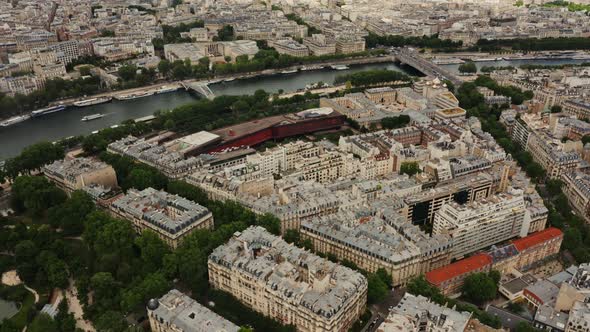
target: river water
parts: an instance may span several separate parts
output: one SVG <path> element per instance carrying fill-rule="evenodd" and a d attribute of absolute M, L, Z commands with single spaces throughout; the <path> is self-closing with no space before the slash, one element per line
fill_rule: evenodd
<path fill-rule="evenodd" d="M 73 107 L 64 111 L 47 115 L 7 127 L 0 127 L 0 160 L 15 156 L 26 146 L 42 141 L 54 141 L 65 137 L 88 134 L 94 131 L 117 124 L 129 119 L 134 119 L 150 115 L 158 110 L 171 109 L 194 101 L 198 98 L 184 91 L 180 91 L 172 93 L 163 94 L 127 101 L 114 101 L 110 103 L 81 108 Z M 371 64 L 351 66 L 349 70 L 337 71 L 328 69 L 254 78 L 214 84 L 209 87 L 217 95 L 236 95 L 251 94 L 258 89 L 262 89 L 270 93 L 275 93 L 281 89 L 286 92 L 293 91 L 303 88 L 308 84 L 321 81 L 332 84 L 337 75 L 373 69 L 386 69 L 402 71 L 412 74 L 417 74 L 412 68 L 402 68 L 392 63 Z M 540 64 L 580 63 L 584 60 L 524 60 L 520 61 L 507 61 L 477 62 L 478 67 L 487 66 L 505 66 L 512 65 L 517 66 L 524 63 Z M 81 122 L 82 117 L 97 113 L 106 114 L 103 118 L 87 122 Z M 459 65 L 444 65 L 456 71 Z"/>

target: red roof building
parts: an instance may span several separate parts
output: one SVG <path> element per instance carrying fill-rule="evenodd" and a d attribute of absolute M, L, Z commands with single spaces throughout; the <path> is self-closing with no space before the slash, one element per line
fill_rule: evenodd
<path fill-rule="evenodd" d="M 440 289 L 443 294 L 447 296 L 455 295 L 460 293 L 463 282 L 466 277 L 471 274 L 481 272 L 489 272 L 491 269 L 493 261 L 492 257 L 488 254 L 482 253 L 458 261 L 449 265 L 431 271 L 425 274 L 428 282 Z"/>
<path fill-rule="evenodd" d="M 553 256 L 559 253 L 560 247 L 563 240 L 563 232 L 557 228 L 551 227 L 546 229 L 532 234 L 523 238 L 515 240 L 512 242 L 519 252 L 519 257 L 517 262 L 515 268 L 519 270 L 526 270 L 532 267 L 536 263 L 541 263 L 548 258 Z"/>
<path fill-rule="evenodd" d="M 551 227 L 542 231 L 536 232 L 526 237 L 515 240 L 503 248 L 512 248 L 516 248 L 516 252 L 510 254 L 511 258 L 507 264 L 504 259 L 498 259 L 494 260 L 494 254 L 498 249 L 493 250 L 488 253 L 480 253 L 426 273 L 426 278 L 429 283 L 439 288 L 444 295 L 449 296 L 460 294 L 464 279 L 471 274 L 481 272 L 488 272 L 493 269 L 506 270 L 512 267 L 519 270 L 526 270 L 554 255 L 558 254 L 563 238 L 563 233 L 557 228 Z M 506 264 L 510 266 L 500 269 L 499 264 Z"/>

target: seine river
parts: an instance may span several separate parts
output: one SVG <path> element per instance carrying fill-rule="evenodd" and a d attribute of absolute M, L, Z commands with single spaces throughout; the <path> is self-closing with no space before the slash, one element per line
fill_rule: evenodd
<path fill-rule="evenodd" d="M 56 113 L 33 119 L 7 127 L 0 127 L 0 160 L 16 155 L 25 147 L 34 143 L 42 141 L 53 141 L 67 137 L 88 134 L 94 131 L 117 124 L 129 119 L 134 119 L 150 115 L 159 110 L 170 109 L 196 100 L 197 98 L 184 91 L 179 91 L 173 93 L 163 94 L 127 101 L 114 101 L 110 103 L 81 108 L 72 108 Z M 209 87 L 217 95 L 236 95 L 251 94 L 258 89 L 262 89 L 270 93 L 276 92 L 281 89 L 287 92 L 303 88 L 308 84 L 321 81 L 332 84 L 338 75 L 372 69 L 386 69 L 409 72 L 407 68 L 402 68 L 392 63 L 375 64 L 351 66 L 349 70 L 338 71 L 327 69 L 316 71 L 309 71 L 225 82 L 214 84 Z M 478 67 L 489 65 L 499 66 L 518 65 L 526 63 L 536 64 L 580 63 L 584 60 L 524 60 L 522 61 L 509 61 L 477 62 Z M 81 122 L 82 117 L 97 113 L 106 114 L 103 118 L 87 122 Z M 447 67 L 455 70 L 459 65 L 447 65 Z M 414 70 L 409 74 L 416 74 Z"/>

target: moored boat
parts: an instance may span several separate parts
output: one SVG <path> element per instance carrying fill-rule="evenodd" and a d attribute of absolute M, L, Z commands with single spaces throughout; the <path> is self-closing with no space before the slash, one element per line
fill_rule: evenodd
<path fill-rule="evenodd" d="M 74 106 L 81 107 L 96 105 L 109 102 L 113 99 L 112 98 L 107 96 L 105 97 L 99 97 L 87 99 L 79 101 L 73 103 Z"/>
<path fill-rule="evenodd" d="M 85 116 L 80 120 L 83 121 L 90 121 L 104 117 L 106 115 L 102 114 L 98 113 L 99 114 L 94 114 L 86 116 Z"/>
<path fill-rule="evenodd" d="M 0 126 L 3 127 L 7 127 L 27 120 L 31 118 L 31 116 L 29 115 L 21 115 L 19 116 L 15 116 L 7 119 L 0 122 Z"/>
<path fill-rule="evenodd" d="M 65 110 L 67 108 L 63 105 L 56 105 L 58 106 L 53 106 L 36 110 L 31 112 L 31 117 L 38 117 L 40 116 L 49 114 Z"/>
<path fill-rule="evenodd" d="M 120 101 L 129 100 L 146 97 L 154 95 L 155 92 L 151 91 L 147 91 L 147 92 L 136 93 L 126 94 L 115 96 L 115 99 Z"/>
<path fill-rule="evenodd" d="M 345 65 L 332 65 L 331 68 L 335 70 L 345 70 L 349 69 L 349 67 Z"/>

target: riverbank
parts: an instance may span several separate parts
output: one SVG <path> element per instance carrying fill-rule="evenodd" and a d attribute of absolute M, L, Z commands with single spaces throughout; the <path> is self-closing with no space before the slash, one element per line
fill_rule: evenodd
<path fill-rule="evenodd" d="M 344 66 L 364 64 L 369 64 L 393 62 L 394 58 L 390 55 L 375 56 L 319 61 L 311 63 L 299 64 L 287 67 L 257 71 L 253 72 L 237 73 L 225 75 L 214 75 L 207 79 L 192 79 L 176 81 L 165 81 L 140 87 L 128 89 L 107 91 L 96 94 L 79 97 L 56 100 L 49 103 L 49 107 L 58 106 L 74 107 L 75 103 L 85 100 L 97 98 L 115 98 L 123 96 L 154 94 L 165 88 L 180 89 L 194 83 L 204 85 L 226 81 L 231 82 L 229 81 L 248 79 L 269 76 L 281 75 L 285 72 L 294 72 L 305 71 L 306 68 L 318 68 L 316 70 L 332 66 Z M 0 121 L 10 118 L 10 116 L 4 118 L 0 118 Z M 30 112 L 24 112 L 20 115 L 28 114 Z"/>
<path fill-rule="evenodd" d="M 120 124 L 125 121 L 152 116 L 156 111 L 171 109 L 197 101 L 198 98 L 184 91 L 180 91 L 124 101 L 115 101 L 104 104 L 80 108 L 75 108 L 32 119 L 7 127 L 0 127 L 0 161 L 19 154 L 25 147 L 41 141 L 55 141 L 72 136 L 87 135 L 92 132 Z M 289 74 L 261 75 L 253 77 L 220 82 L 208 85 L 216 96 L 229 95 L 252 95 L 257 90 L 263 90 L 271 94 L 279 93 L 281 94 L 294 93 L 308 85 L 321 82 L 333 85 L 336 77 L 357 72 L 381 69 L 400 71 L 410 75 L 417 73 L 406 66 L 400 66 L 392 62 L 385 62 L 387 58 L 381 57 L 381 63 L 350 65 L 350 69 L 341 71 L 329 69 L 302 71 Z M 573 60 L 507 61 L 503 60 L 495 62 L 476 62 L 476 66 L 480 69 L 485 66 L 518 66 L 522 64 L 553 65 L 560 64 L 582 63 L 584 60 Z M 81 122 L 82 117 L 98 113 L 105 114 L 102 118 L 86 122 Z M 458 65 L 440 65 L 452 71 L 457 72 Z M 170 85 L 170 81 L 155 86 Z M 126 93 L 118 90 L 117 94 Z"/>

